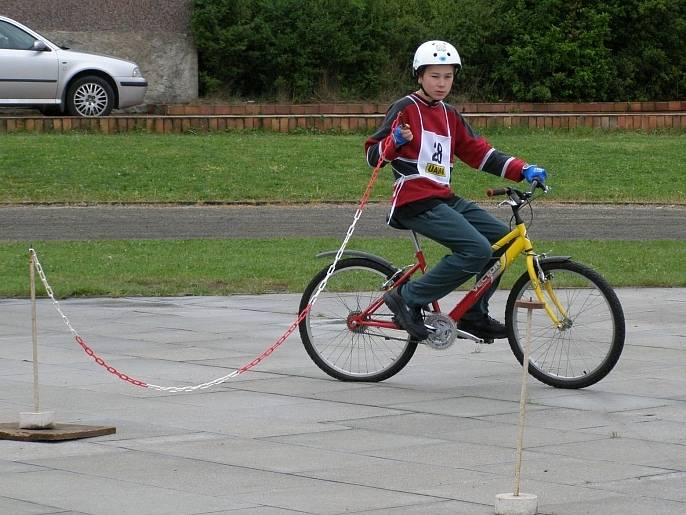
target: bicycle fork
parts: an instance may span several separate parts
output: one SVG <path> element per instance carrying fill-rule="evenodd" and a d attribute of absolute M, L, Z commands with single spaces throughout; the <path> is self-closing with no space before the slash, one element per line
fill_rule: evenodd
<path fill-rule="evenodd" d="M 569 320 L 568 314 L 555 293 L 552 283 L 544 274 L 539 255 L 534 252 L 533 246 L 527 235 L 526 226 L 522 223 L 518 223 L 515 230 L 493 245 L 493 251 L 505 248 L 505 251 L 498 262 L 484 275 L 485 280 L 490 274 L 493 278 L 490 283 L 507 269 L 521 254 L 525 254 L 526 268 L 535 294 L 538 300 L 544 304 L 544 308 L 554 327 L 560 330 L 568 328 Z M 568 256 L 546 258 L 542 256 L 546 260 L 569 260 Z M 562 318 L 561 320 L 553 309 L 553 305 Z"/>
<path fill-rule="evenodd" d="M 527 252 L 526 257 L 526 265 L 533 289 L 539 301 L 544 303 L 544 309 L 555 327 L 559 330 L 568 329 L 570 320 L 568 314 L 554 291 L 551 281 L 545 277 L 544 272 L 540 264 L 539 256 L 531 252 Z M 561 321 L 551 306 L 550 301 L 562 317 Z M 554 258 L 559 259 L 568 260 L 568 257 Z"/>

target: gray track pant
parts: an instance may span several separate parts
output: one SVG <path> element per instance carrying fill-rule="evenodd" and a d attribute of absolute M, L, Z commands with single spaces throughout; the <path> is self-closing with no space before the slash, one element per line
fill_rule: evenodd
<path fill-rule="evenodd" d="M 413 217 L 403 217 L 396 213 L 397 219 L 406 227 L 447 247 L 453 252 L 445 256 L 425 274 L 409 282 L 402 287 L 401 294 L 409 306 L 418 306 L 428 304 L 448 294 L 471 277 L 486 271 L 495 260 L 490 246 L 509 232 L 508 226 L 495 218 L 475 203 L 461 198 L 457 198 Z M 488 313 L 488 302 L 497 287 L 497 281 L 482 297 L 463 318 L 468 319 L 476 319 Z"/>

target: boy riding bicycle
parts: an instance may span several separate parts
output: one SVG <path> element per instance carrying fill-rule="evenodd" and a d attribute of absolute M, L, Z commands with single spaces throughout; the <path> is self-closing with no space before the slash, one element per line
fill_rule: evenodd
<path fill-rule="evenodd" d="M 455 195 L 450 185 L 453 155 L 473 168 L 518 182 L 522 180 L 544 182 L 547 176 L 546 170 L 494 149 L 483 137 L 475 133 L 455 108 L 443 101 L 450 92 L 455 74 L 461 69 L 461 60 L 455 47 L 444 41 L 428 41 L 418 47 L 413 60 L 413 71 L 420 89 L 398 100 L 391 105 L 381 126 L 365 143 L 368 165 L 375 167 L 384 148 L 383 164 L 390 162 L 396 180 L 388 223 L 395 227 L 413 230 L 449 248 L 452 253 L 444 257 L 426 274 L 405 284 L 400 290 L 394 289 L 384 294 L 384 301 L 396 317 L 399 324 L 416 340 L 427 339 L 429 332 L 423 321 L 422 307 L 448 294 L 472 276 L 486 271 L 494 257 L 490 246 L 509 232 L 509 228 L 476 204 Z M 457 328 L 486 340 L 506 338 L 506 326 L 488 315 L 488 301 L 497 287 L 497 282 L 460 320 Z"/>

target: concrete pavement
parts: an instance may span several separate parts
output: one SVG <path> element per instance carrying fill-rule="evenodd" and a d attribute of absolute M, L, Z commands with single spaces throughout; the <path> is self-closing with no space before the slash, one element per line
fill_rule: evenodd
<path fill-rule="evenodd" d="M 90 513 L 95 514 L 286 514 L 290 513 L 491 514 L 496 494 L 512 491 L 518 409 L 520 370 L 505 341 L 494 344 L 475 354 L 471 343 L 459 342 L 443 353 L 421 347 L 405 370 L 380 385 L 339 383 L 320 372 L 304 352 L 297 333 L 263 364 L 229 383 L 202 392 L 169 395 L 125 384 L 96 365 L 75 343 L 48 300 L 39 301 L 40 372 L 42 408 L 57 410 L 57 421 L 117 426 L 115 435 L 62 443 L 28 443 L 0 440 L 0 514 Z M 623 289 L 619 291 L 627 319 L 627 343 L 617 368 L 599 384 L 582 391 L 556 390 L 531 379 L 521 491 L 538 494 L 540 514 L 681 514 L 686 508 L 686 289 Z M 294 319 L 298 295 L 264 295 L 223 297 L 75 299 L 61 303 L 77 330 L 102 357 L 127 374 L 150 383 L 165 385 L 198 384 L 221 376 L 251 360 L 277 338 Z M 32 407 L 30 308 L 28 300 L 0 299 L 0 422 L 12 422 Z M 493 313 L 502 313 L 506 292 L 497 292 Z"/>

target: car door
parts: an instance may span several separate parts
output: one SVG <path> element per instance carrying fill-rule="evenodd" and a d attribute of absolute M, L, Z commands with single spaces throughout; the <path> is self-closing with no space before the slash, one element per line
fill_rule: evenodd
<path fill-rule="evenodd" d="M 0 103 L 9 104 L 59 103 L 55 98 L 56 94 L 59 69 L 57 53 L 48 46 L 42 52 L 33 49 L 36 38 L 15 25 L 0 19 Z"/>

